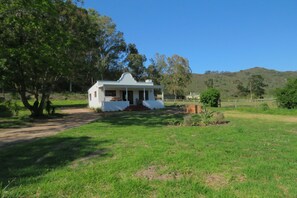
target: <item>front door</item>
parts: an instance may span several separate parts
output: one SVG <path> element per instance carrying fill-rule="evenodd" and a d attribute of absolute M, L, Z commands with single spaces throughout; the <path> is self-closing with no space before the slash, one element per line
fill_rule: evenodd
<path fill-rule="evenodd" d="M 133 104 L 133 98 L 134 100 L 133 95 L 133 91 L 128 91 L 128 100 L 130 105 Z M 126 91 L 123 91 L 122 93 L 122 97 L 124 101 L 127 101 L 126 96 Z"/>
<path fill-rule="evenodd" d="M 144 100 L 144 91 L 139 91 L 139 100 L 142 101 Z M 148 91 L 145 91 L 145 100 L 148 100 L 149 96 L 148 98 Z"/>

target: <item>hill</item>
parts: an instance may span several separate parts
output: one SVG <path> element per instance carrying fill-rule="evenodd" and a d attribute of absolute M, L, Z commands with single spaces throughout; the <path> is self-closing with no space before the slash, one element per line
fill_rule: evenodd
<path fill-rule="evenodd" d="M 268 69 L 260 67 L 257 67 L 245 70 L 241 70 L 238 72 L 215 72 L 209 71 L 204 74 L 193 74 L 191 83 L 188 87 L 188 91 L 199 93 L 207 88 L 205 82 L 210 79 L 213 79 L 213 83 L 215 88 L 221 91 L 222 98 L 231 98 L 235 96 L 237 91 L 236 85 L 235 81 L 239 80 L 245 85 L 247 84 L 249 76 L 256 74 L 262 75 L 264 79 L 264 82 L 268 85 L 265 90 L 265 97 L 269 97 L 273 96 L 276 88 L 282 87 L 286 83 L 288 78 L 297 78 L 297 71 L 288 71 L 284 72 L 273 70 Z"/>

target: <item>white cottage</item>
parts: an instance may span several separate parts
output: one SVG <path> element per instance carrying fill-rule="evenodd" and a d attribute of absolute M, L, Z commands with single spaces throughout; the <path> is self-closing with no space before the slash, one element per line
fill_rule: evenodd
<path fill-rule="evenodd" d="M 126 72 L 122 74 L 119 80 L 115 81 L 97 81 L 88 91 L 89 108 L 99 108 L 103 111 L 120 111 L 126 108 L 131 105 L 143 105 L 151 109 L 155 109 L 164 108 L 164 102 L 163 104 L 164 96 L 162 86 L 158 85 L 154 85 L 151 80 L 147 80 L 144 82 L 137 82 L 130 73 Z M 162 100 L 155 100 L 155 95 L 154 93 L 156 89 L 162 90 Z"/>

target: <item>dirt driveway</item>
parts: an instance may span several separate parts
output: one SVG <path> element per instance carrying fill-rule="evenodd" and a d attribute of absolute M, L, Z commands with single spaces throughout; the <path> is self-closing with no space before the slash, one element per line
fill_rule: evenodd
<path fill-rule="evenodd" d="M 21 142 L 27 141 L 31 141 L 38 138 L 53 135 L 64 130 L 82 125 L 90 122 L 100 118 L 100 114 L 94 112 L 89 109 L 85 108 L 75 108 L 71 109 L 65 109 L 61 112 L 66 115 L 64 117 L 45 120 L 38 120 L 33 123 L 32 126 L 28 127 L 9 129 L 0 129 L 0 148 L 6 146 L 16 143 Z"/>

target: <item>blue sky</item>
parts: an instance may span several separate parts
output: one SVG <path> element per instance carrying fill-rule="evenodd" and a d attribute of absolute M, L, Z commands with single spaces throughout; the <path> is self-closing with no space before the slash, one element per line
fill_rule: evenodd
<path fill-rule="evenodd" d="M 85 0 L 84 7 L 96 9 L 100 14 L 111 17 L 116 24 L 119 31 L 123 32 L 127 43 L 135 43 L 140 53 L 145 54 L 148 59 L 153 58 L 156 53 L 164 54 L 169 57 L 175 54 L 181 55 L 189 60 L 193 73 L 203 73 L 207 70 L 226 71 L 237 71 L 258 66 L 283 71 L 297 71 L 297 0 Z M 148 65 L 149 61 L 145 64 Z"/>

